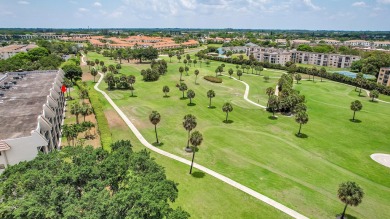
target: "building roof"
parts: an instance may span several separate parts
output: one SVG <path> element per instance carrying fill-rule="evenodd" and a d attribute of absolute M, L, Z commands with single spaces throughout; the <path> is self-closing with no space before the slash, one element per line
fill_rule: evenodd
<path fill-rule="evenodd" d="M 27 136 L 31 135 L 31 131 L 36 129 L 37 127 L 38 116 L 43 112 L 43 105 L 46 101 L 57 75 L 57 71 L 45 71 L 42 73 L 29 73 L 21 79 L 15 80 L 17 85 L 13 85 L 9 90 L 0 90 L 4 93 L 4 97 L 0 97 L 0 119 L 1 123 L 0 130 L 0 139 L 9 139 Z M 10 73 L 6 79 L 0 83 L 1 86 L 6 82 L 13 81 L 14 73 Z"/>

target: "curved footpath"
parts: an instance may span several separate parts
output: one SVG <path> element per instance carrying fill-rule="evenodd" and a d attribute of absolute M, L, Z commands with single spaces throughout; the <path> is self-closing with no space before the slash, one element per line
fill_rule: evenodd
<path fill-rule="evenodd" d="M 237 182 L 214 171 L 196 163 L 194 163 L 194 167 L 240 190 L 264 202 L 294 218 L 307 219 L 305 216 L 283 205 L 278 202 L 267 197 Z M 153 151 L 157 153 L 185 164 L 190 166 L 191 162 L 188 160 L 155 147 L 148 142 L 142 135 L 139 131 L 129 119 L 106 93 L 98 88 L 99 85 L 103 79 L 103 74 L 99 73 L 100 77 L 97 83 L 95 84 L 94 89 L 101 93 L 107 100 L 124 121 L 138 139 L 144 146 Z M 249 102 L 260 107 L 265 108 L 264 106 L 255 103 L 247 98 L 249 91 L 249 85 L 242 81 L 246 86 L 244 97 Z M 83 54 L 82 62 L 85 63 Z"/>

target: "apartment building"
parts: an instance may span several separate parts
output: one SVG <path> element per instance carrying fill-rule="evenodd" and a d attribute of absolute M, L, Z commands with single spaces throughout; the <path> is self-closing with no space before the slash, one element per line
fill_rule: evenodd
<path fill-rule="evenodd" d="M 375 48 L 384 48 L 389 47 L 390 49 L 390 41 L 375 41 L 373 44 Z"/>
<path fill-rule="evenodd" d="M 296 63 L 309 64 L 321 66 L 325 66 L 341 68 L 347 68 L 351 66 L 352 62 L 359 60 L 361 58 L 358 56 L 345 55 L 335 54 L 327 54 L 321 53 L 307 52 L 294 50 L 289 50 L 277 48 L 253 47 L 247 47 L 247 55 L 253 54 L 256 59 L 261 62 L 267 62 L 277 64 L 285 65 L 285 63 L 290 61 Z"/>
<path fill-rule="evenodd" d="M 390 67 L 384 67 L 380 69 L 377 81 L 378 84 L 381 84 L 385 86 L 390 86 L 390 79 L 389 81 L 390 75 Z"/>
<path fill-rule="evenodd" d="M 22 52 L 26 52 L 31 49 L 38 47 L 34 44 L 20 45 L 14 44 L 12 45 L 7 46 L 3 47 L 0 47 L 0 59 L 7 59 L 17 54 L 18 53 Z"/>
<path fill-rule="evenodd" d="M 344 44 L 350 46 L 358 46 L 369 47 L 371 44 L 371 42 L 364 40 L 348 40 L 350 41 L 345 41 Z"/>
<path fill-rule="evenodd" d="M 65 97 L 61 90 L 64 74 L 62 70 L 46 71 L 22 72 L 9 73 L 0 76 L 0 120 L 3 124 L 0 127 L 0 174 L 9 165 L 14 165 L 22 161 L 28 161 L 33 159 L 37 156 L 39 152 L 48 153 L 53 150 L 59 149 L 61 136 L 61 126 L 64 116 Z"/>

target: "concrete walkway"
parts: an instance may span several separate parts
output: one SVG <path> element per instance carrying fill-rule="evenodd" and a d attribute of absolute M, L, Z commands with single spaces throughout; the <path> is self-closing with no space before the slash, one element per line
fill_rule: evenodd
<path fill-rule="evenodd" d="M 234 187 L 264 202 L 294 218 L 304 219 L 308 218 L 303 215 L 281 204 L 276 201 L 253 190 L 237 182 L 214 171 L 196 163 L 194 163 L 194 167 Z M 139 131 L 129 119 L 114 102 L 106 93 L 98 88 L 99 85 L 103 79 L 103 74 L 99 73 L 101 77 L 99 78 L 98 83 L 95 84 L 94 89 L 103 94 L 103 95 L 120 116 L 138 139 L 144 146 L 153 151 L 157 153 L 180 162 L 190 166 L 192 162 L 176 155 L 169 153 L 154 146 L 149 143 L 142 135 Z M 246 98 L 247 101 L 262 108 L 266 108 L 263 106 L 255 103 L 247 99 L 248 94 L 249 90 L 249 85 L 242 81 L 246 86 L 246 90 L 244 95 L 244 99 Z M 84 62 L 83 57 L 82 60 Z"/>

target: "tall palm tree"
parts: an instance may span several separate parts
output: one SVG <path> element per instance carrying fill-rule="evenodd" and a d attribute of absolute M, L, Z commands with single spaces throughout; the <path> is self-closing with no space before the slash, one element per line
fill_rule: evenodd
<path fill-rule="evenodd" d="M 195 58 L 193 61 L 194 67 L 196 67 L 197 61 Z"/>
<path fill-rule="evenodd" d="M 188 76 L 189 67 L 187 66 L 186 65 L 184 69 L 186 73 L 186 76 Z"/>
<path fill-rule="evenodd" d="M 95 62 L 94 62 L 97 66 L 97 68 L 100 62 L 99 59 L 95 59 Z"/>
<path fill-rule="evenodd" d="M 172 62 L 171 59 L 174 55 L 174 53 L 170 51 L 169 50 L 168 55 L 170 59 L 170 64 Z"/>
<path fill-rule="evenodd" d="M 358 100 L 356 100 L 352 102 L 351 103 L 350 109 L 353 111 L 353 116 L 352 120 L 355 121 L 355 115 L 356 111 L 360 111 L 362 108 L 363 107 L 361 102 Z"/>
<path fill-rule="evenodd" d="M 70 109 L 71 114 L 76 116 L 76 123 L 79 124 L 79 117 L 78 119 L 80 112 L 81 114 L 81 105 L 77 102 L 73 103 L 71 106 L 71 111 Z"/>
<path fill-rule="evenodd" d="M 326 69 L 323 67 L 322 67 L 319 72 L 319 74 L 321 82 L 324 80 L 322 80 L 323 78 L 326 74 Z"/>
<path fill-rule="evenodd" d="M 267 94 L 269 98 L 270 96 L 275 94 L 275 89 L 272 87 L 268 87 L 266 90 L 266 94 Z"/>
<path fill-rule="evenodd" d="M 155 127 L 156 142 L 158 145 L 159 141 L 158 138 L 157 129 L 156 127 L 159 122 L 160 122 L 161 118 L 160 112 L 159 114 L 157 111 L 151 111 L 153 112 L 149 115 L 149 119 L 150 121 Z"/>
<path fill-rule="evenodd" d="M 190 106 L 192 104 L 192 100 L 195 96 L 195 92 L 194 91 L 190 89 L 190 90 L 187 91 L 187 96 L 190 100 Z"/>
<path fill-rule="evenodd" d="M 97 71 L 94 67 L 93 69 L 92 67 L 91 74 L 94 78 L 94 82 L 96 82 L 95 80 L 95 76 L 96 77 L 98 72 Z"/>
<path fill-rule="evenodd" d="M 361 203 L 364 196 L 364 192 L 363 190 L 357 183 L 348 181 L 348 182 L 341 183 L 339 186 L 338 192 L 338 196 L 339 198 L 345 205 L 343 212 L 340 219 L 344 219 L 345 213 L 348 205 L 354 206 L 358 206 Z"/>
<path fill-rule="evenodd" d="M 376 101 L 374 99 L 379 97 L 379 91 L 377 90 L 372 90 L 369 95 L 372 99 L 371 100 L 372 102 Z"/>
<path fill-rule="evenodd" d="M 299 82 L 302 78 L 301 74 L 296 74 L 295 77 L 295 79 L 298 85 Z M 321 81 L 322 81 L 322 80 L 321 79 Z"/>
<path fill-rule="evenodd" d="M 275 111 L 278 109 L 279 105 L 279 100 L 277 96 L 273 94 L 273 95 L 270 96 L 267 103 L 267 107 L 272 111 L 273 115 L 274 119 L 275 117 Z"/>
<path fill-rule="evenodd" d="M 209 90 L 207 93 L 207 97 L 208 97 L 210 101 L 209 102 L 209 106 L 208 106 L 210 109 L 211 105 L 211 99 L 215 97 L 215 92 L 213 90 Z"/>
<path fill-rule="evenodd" d="M 197 68 L 194 72 L 195 76 L 196 76 L 195 80 L 195 84 L 197 84 L 197 76 L 199 75 L 199 71 Z M 195 59 L 194 61 L 196 61 Z"/>
<path fill-rule="evenodd" d="M 67 140 L 68 146 L 69 146 L 72 139 L 73 134 L 72 133 L 73 130 L 70 125 L 66 124 L 62 126 L 62 136 L 64 136 Z"/>
<path fill-rule="evenodd" d="M 115 67 L 113 64 L 111 64 L 108 66 L 108 70 L 112 73 L 114 73 Z"/>
<path fill-rule="evenodd" d="M 184 71 L 184 69 L 181 65 L 179 68 L 180 76 L 180 81 L 182 81 L 182 75 Z"/>
<path fill-rule="evenodd" d="M 184 92 L 188 89 L 186 84 L 185 83 L 181 83 L 179 86 L 179 90 L 182 91 L 183 95 L 182 97 L 184 100 Z"/>
<path fill-rule="evenodd" d="M 226 117 L 225 122 L 228 122 L 228 116 L 229 112 L 232 112 L 233 111 L 233 107 L 230 103 L 226 102 L 223 106 L 222 108 L 223 112 L 227 113 L 226 114 Z"/>
<path fill-rule="evenodd" d="M 136 81 L 136 77 L 133 75 L 129 75 L 127 78 L 127 82 L 129 83 L 131 92 L 131 96 L 133 97 L 134 96 L 133 93 L 134 89 L 135 91 L 134 85 Z"/>
<path fill-rule="evenodd" d="M 83 117 L 83 121 L 85 122 L 85 120 L 86 116 L 91 115 L 93 113 L 93 109 L 90 104 L 83 103 L 80 109 L 80 113 Z"/>
<path fill-rule="evenodd" d="M 103 73 L 106 73 L 107 71 L 107 67 L 103 65 L 102 68 L 101 68 Z"/>
<path fill-rule="evenodd" d="M 193 154 L 191 163 L 190 172 L 188 173 L 192 174 L 192 171 L 194 159 L 196 150 L 199 145 L 201 145 L 203 138 L 202 134 L 198 131 L 194 131 L 191 135 L 190 137 L 190 141 L 192 146 L 192 150 Z"/>
<path fill-rule="evenodd" d="M 183 126 L 188 132 L 188 139 L 187 144 L 186 151 L 190 152 L 191 150 L 191 148 L 189 146 L 190 138 L 190 134 L 191 130 L 193 130 L 197 125 L 196 117 L 195 116 L 191 114 L 188 114 L 184 116 L 183 121 Z"/>
<path fill-rule="evenodd" d="M 234 72 L 232 68 L 231 67 L 228 71 L 228 72 L 230 76 L 231 79 Z"/>
<path fill-rule="evenodd" d="M 165 95 L 166 98 L 167 96 L 167 92 L 168 94 L 170 90 L 168 86 L 165 85 L 163 88 L 163 91 Z"/>
<path fill-rule="evenodd" d="M 237 73 L 238 78 L 239 76 L 239 80 L 242 80 L 240 78 L 242 75 L 243 74 L 241 70 L 238 70 Z"/>
<path fill-rule="evenodd" d="M 301 130 L 302 124 L 306 124 L 307 123 L 309 119 L 308 115 L 305 111 L 301 111 L 297 113 L 295 117 L 295 121 L 300 124 L 299 130 L 297 134 L 299 137 L 301 134 Z"/>
<path fill-rule="evenodd" d="M 181 54 L 180 56 L 178 53 L 177 58 L 179 60 L 179 64 L 182 57 L 181 56 Z"/>

